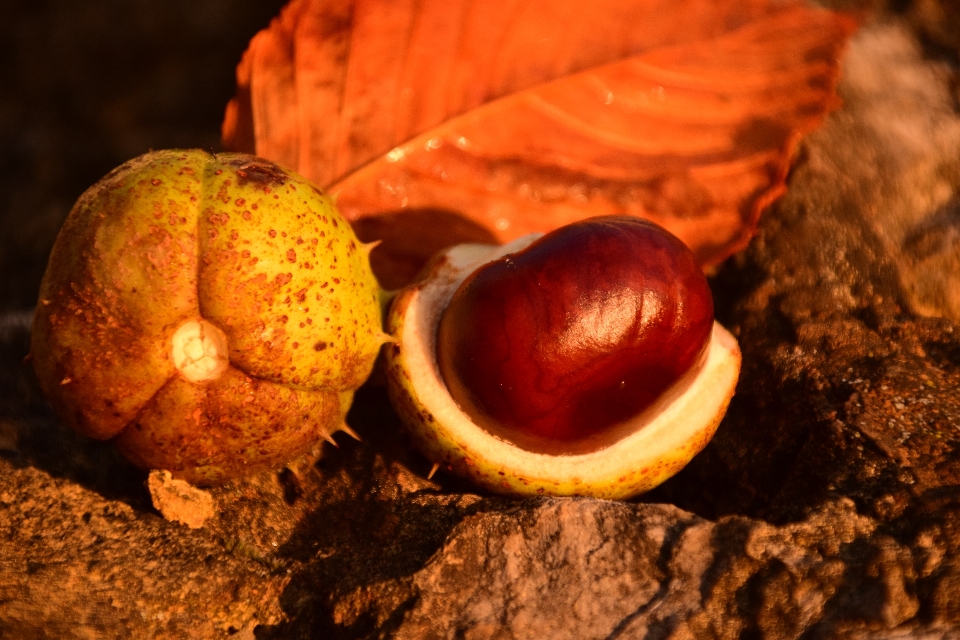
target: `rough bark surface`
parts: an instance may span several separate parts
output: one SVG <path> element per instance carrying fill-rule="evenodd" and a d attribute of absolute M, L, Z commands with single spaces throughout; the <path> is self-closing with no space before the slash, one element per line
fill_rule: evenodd
<path fill-rule="evenodd" d="M 737 395 L 713 442 L 685 470 L 649 495 L 630 503 L 577 499 L 508 500 L 484 495 L 441 473 L 426 481 L 429 463 L 410 450 L 380 386 L 362 389 L 349 419 L 364 441 L 337 435 L 338 449 L 326 444 L 285 469 L 212 490 L 216 511 L 199 530 L 165 520 L 152 507 L 146 473 L 131 466 L 110 446 L 72 434 L 56 419 L 40 394 L 27 362 L 31 296 L 66 205 L 33 211 L 23 203 L 42 201 L 43 173 L 18 185 L 22 197 L 5 200 L 0 245 L 4 298 L 0 303 L 0 637 L 29 638 L 565 638 L 950 638 L 960 636 L 960 268 L 960 43 L 954 5 L 924 0 L 868 17 L 844 58 L 843 107 L 803 143 L 787 196 L 767 213 L 750 248 L 722 265 L 711 278 L 719 317 L 740 339 L 745 363 Z M 0 109 L 2 135 L 21 141 L 8 114 Z"/>

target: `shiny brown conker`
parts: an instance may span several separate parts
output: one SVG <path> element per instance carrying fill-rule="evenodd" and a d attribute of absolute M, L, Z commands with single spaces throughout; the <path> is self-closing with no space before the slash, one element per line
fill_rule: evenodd
<path fill-rule="evenodd" d="M 654 223 L 632 217 L 614 216 L 590 219 L 555 230 L 525 248 L 482 266 L 459 286 L 441 318 L 437 338 L 437 363 L 452 398 L 478 425 L 494 435 L 527 450 L 554 454 L 581 453 L 603 448 L 623 436 L 621 425 L 652 406 L 663 393 L 701 363 L 713 327 L 713 303 L 708 284 L 691 251 L 677 238 Z"/>

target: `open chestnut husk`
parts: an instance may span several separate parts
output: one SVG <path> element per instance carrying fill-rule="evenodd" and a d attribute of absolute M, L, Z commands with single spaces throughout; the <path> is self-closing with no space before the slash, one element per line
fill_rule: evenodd
<path fill-rule="evenodd" d="M 494 492 L 518 495 L 582 495 L 623 499 L 653 488 L 685 466 L 711 439 L 735 390 L 741 358 L 736 340 L 714 320 L 709 288 L 689 249 L 660 226 L 636 218 L 613 216 L 589 219 L 542 235 L 525 236 L 505 246 L 459 245 L 440 254 L 428 265 L 419 281 L 397 294 L 388 317 L 388 330 L 396 342 L 386 349 L 386 372 L 391 400 L 417 445 L 431 461 Z"/>

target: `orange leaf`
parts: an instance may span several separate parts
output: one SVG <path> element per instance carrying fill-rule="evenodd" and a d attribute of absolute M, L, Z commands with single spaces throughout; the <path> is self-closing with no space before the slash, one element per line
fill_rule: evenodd
<path fill-rule="evenodd" d="M 783 192 L 793 147 L 836 103 L 837 57 L 853 26 L 851 19 L 804 5 L 770 1 L 648 0 L 597 0 L 587 3 L 553 0 L 451 0 L 443 3 L 408 0 L 356 0 L 353 4 L 319 0 L 294 0 L 268 29 L 255 36 L 238 70 L 239 96 L 229 105 L 224 127 L 225 144 L 290 165 L 338 195 L 338 204 L 364 239 L 385 238 L 374 265 L 385 287 L 403 285 L 433 251 L 459 241 L 505 241 L 531 231 L 544 231 L 593 215 L 623 213 L 651 218 L 684 239 L 704 266 L 716 264 L 749 241 L 762 210 Z"/>

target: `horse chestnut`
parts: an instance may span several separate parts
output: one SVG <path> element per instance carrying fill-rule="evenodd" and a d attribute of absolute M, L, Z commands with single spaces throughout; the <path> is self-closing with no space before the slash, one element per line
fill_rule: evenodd
<path fill-rule="evenodd" d="M 394 405 L 421 450 L 436 464 L 470 478 L 496 492 L 525 495 L 541 493 L 623 498 L 652 488 L 684 466 L 709 441 L 725 411 L 738 379 L 740 356 L 735 339 L 713 320 L 712 299 L 705 279 L 689 250 L 675 237 L 652 223 L 623 216 L 585 220 L 544 235 L 527 236 L 502 247 L 464 244 L 446 251 L 429 264 L 422 279 L 396 296 L 387 323 L 395 342 L 386 351 L 388 388 Z"/>
<path fill-rule="evenodd" d="M 440 320 L 437 353 L 441 374 L 455 401 L 484 429 L 525 449 L 555 453 L 583 452 L 598 449 L 618 439 L 617 426 L 646 409 L 684 374 L 700 363 L 713 326 L 713 304 L 708 284 L 691 251 L 680 240 L 653 223 L 637 218 L 620 216 L 591 219 L 555 230 L 522 250 L 500 258 L 477 269 L 458 288 Z"/>
<path fill-rule="evenodd" d="M 64 421 L 86 436 L 114 440 L 122 452 L 142 467 L 166 470 L 192 483 L 211 484 L 281 465 L 340 428 L 355 389 L 367 379 L 383 341 L 378 286 L 370 267 L 368 253 L 326 195 L 305 179 L 269 161 L 246 155 L 172 150 L 146 154 L 114 170 L 80 197 L 58 235 L 43 280 L 33 326 L 31 351 L 40 386 Z"/>

